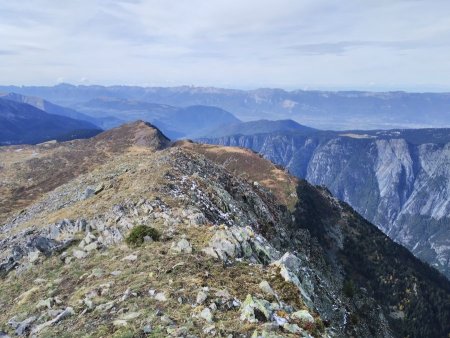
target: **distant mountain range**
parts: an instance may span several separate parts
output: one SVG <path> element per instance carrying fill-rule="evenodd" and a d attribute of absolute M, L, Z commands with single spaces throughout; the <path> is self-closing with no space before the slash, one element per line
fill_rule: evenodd
<path fill-rule="evenodd" d="M 105 97 L 154 103 L 182 107 L 195 105 L 216 106 L 232 113 L 238 118 L 245 121 L 263 119 L 291 119 L 299 121 L 315 128 L 335 130 L 356 129 L 382 129 L 436 127 L 450 127 L 450 93 L 419 93 L 389 92 L 381 93 L 354 91 L 309 91 L 305 90 L 287 91 L 278 89 L 235 90 L 231 89 L 192 87 L 188 86 L 167 88 L 159 87 L 113 86 L 73 86 L 66 83 L 51 87 L 31 87 L 1 86 L 0 91 L 13 92 L 41 97 L 57 104 L 74 108 L 78 105 L 100 97 Z"/>
<path fill-rule="evenodd" d="M 233 114 L 218 107 L 199 105 L 184 107 L 177 107 L 165 104 L 160 104 L 127 99 L 123 99 L 111 97 L 98 97 L 85 102 L 78 103 L 73 107 L 79 111 L 98 118 L 109 116 L 115 117 L 114 119 L 102 125 L 108 129 L 129 121 L 142 120 L 149 121 L 159 128 L 168 136 L 173 139 L 192 137 L 198 137 L 208 133 L 210 129 L 215 129 L 221 126 L 241 122 Z"/>
<path fill-rule="evenodd" d="M 101 129 L 89 122 L 78 120 L 65 116 L 50 114 L 29 104 L 17 102 L 2 98 L 0 98 L 0 145 L 11 144 L 21 144 L 25 143 L 32 144 L 56 139 L 61 141 L 70 139 L 91 137 L 101 132 Z"/>
<path fill-rule="evenodd" d="M 27 104 L 53 115 L 58 115 L 78 120 L 85 121 L 102 129 L 109 129 L 130 121 L 141 120 L 150 121 L 172 139 L 199 137 L 203 135 L 210 135 L 210 130 L 216 130 L 225 125 L 236 124 L 242 122 L 232 114 L 220 108 L 209 106 L 199 106 L 178 107 L 167 105 L 107 97 L 99 97 L 82 103 L 78 103 L 72 108 L 63 107 L 38 97 L 12 93 L 0 94 L 1 98 L 20 103 Z"/>
<path fill-rule="evenodd" d="M 202 142 L 222 145 L 246 147 L 258 152 L 274 162 L 285 166 L 290 172 L 315 184 L 326 186 L 338 198 L 348 203 L 367 219 L 375 224 L 393 239 L 407 247 L 418 257 L 436 267 L 450 278 L 450 129 L 420 129 L 416 130 L 362 131 L 318 131 L 308 134 L 292 131 L 233 135 L 200 139 Z"/>

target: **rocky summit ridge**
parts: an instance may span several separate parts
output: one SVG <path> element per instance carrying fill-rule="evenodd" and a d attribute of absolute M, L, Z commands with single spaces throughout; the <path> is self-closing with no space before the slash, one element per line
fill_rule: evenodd
<path fill-rule="evenodd" d="M 325 190 L 298 179 L 249 150 L 198 144 L 187 141 L 171 143 L 159 130 L 140 120 L 103 133 L 91 139 L 22 147 L 5 147 L 0 151 L 2 192 L 9 195 L 0 201 L 2 215 L 0 233 L 0 336 L 65 337 L 300 337 L 445 337 L 450 331 L 450 283 L 436 271 L 423 263 Z"/>

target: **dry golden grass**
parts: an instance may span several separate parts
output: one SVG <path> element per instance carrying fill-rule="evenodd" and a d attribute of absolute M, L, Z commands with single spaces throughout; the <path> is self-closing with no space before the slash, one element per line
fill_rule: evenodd
<path fill-rule="evenodd" d="M 201 144 L 185 141 L 176 143 L 177 146 L 202 154 L 214 162 L 224 166 L 229 171 L 250 181 L 257 182 L 272 192 L 277 198 L 280 203 L 285 205 L 291 209 L 295 206 L 298 197 L 296 193 L 297 179 L 290 175 L 284 170 L 250 150 L 244 148 L 234 147 L 229 147 Z"/>

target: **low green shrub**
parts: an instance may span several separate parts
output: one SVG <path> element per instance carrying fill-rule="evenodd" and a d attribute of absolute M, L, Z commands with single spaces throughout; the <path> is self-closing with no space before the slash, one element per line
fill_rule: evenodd
<path fill-rule="evenodd" d="M 131 229 L 130 233 L 129 234 L 125 239 L 126 243 L 130 246 L 139 246 L 143 244 L 144 242 L 144 238 L 147 236 L 151 238 L 155 241 L 159 241 L 160 235 L 159 231 L 151 227 L 143 225 L 138 225 Z"/>

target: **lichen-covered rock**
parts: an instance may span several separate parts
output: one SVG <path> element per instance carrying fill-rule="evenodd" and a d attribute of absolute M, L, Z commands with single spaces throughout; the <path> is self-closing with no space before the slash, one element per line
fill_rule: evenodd
<path fill-rule="evenodd" d="M 9 320 L 8 323 L 15 331 L 15 334 L 19 336 L 23 336 L 28 335 L 29 332 L 33 323 L 37 320 L 37 316 L 31 316 L 21 321 L 17 321 L 17 318 L 14 317 Z"/>
<path fill-rule="evenodd" d="M 196 302 L 198 304 L 203 304 L 206 300 L 208 298 L 208 294 L 205 290 L 201 290 L 197 293 Z"/>
<path fill-rule="evenodd" d="M 187 217 L 189 221 L 189 224 L 192 225 L 198 226 L 203 225 L 207 223 L 207 220 L 203 213 L 199 212 L 198 212 L 187 216 Z"/>
<path fill-rule="evenodd" d="M 207 322 L 209 323 L 213 322 L 213 315 L 211 309 L 207 307 L 206 307 L 200 312 L 199 316 Z"/>
<path fill-rule="evenodd" d="M 183 238 L 175 244 L 174 242 L 171 248 L 172 251 L 180 253 L 192 253 L 192 247 L 190 243 L 186 238 Z"/>
<path fill-rule="evenodd" d="M 58 323 L 59 322 L 75 314 L 75 312 L 72 307 L 67 307 L 65 310 L 60 313 L 54 318 L 53 319 L 38 325 L 34 327 L 31 331 L 31 335 L 35 335 L 47 327 Z"/>
<path fill-rule="evenodd" d="M 99 247 L 98 243 L 97 242 L 93 242 L 89 244 L 84 247 L 84 249 L 86 252 L 90 252 L 98 249 Z"/>
<path fill-rule="evenodd" d="M 299 334 L 304 332 L 297 324 L 285 323 L 283 326 L 284 329 L 288 332 L 295 334 Z M 303 337 L 307 336 L 306 337 L 310 335 L 302 335 Z"/>
<path fill-rule="evenodd" d="M 214 234 L 207 247 L 203 249 L 205 253 L 224 262 L 238 258 L 243 258 L 260 263 L 267 264 L 279 257 L 278 253 L 266 240 L 259 236 L 256 236 L 253 230 L 249 227 L 242 227 L 234 226 L 228 227 L 224 226 L 214 231 Z"/>
<path fill-rule="evenodd" d="M 278 260 L 272 263 L 273 266 L 277 267 L 282 278 L 287 282 L 294 284 L 299 290 L 305 303 L 310 307 L 313 307 L 312 295 L 314 294 L 314 288 L 313 284 L 310 280 L 307 269 L 302 269 L 302 262 L 300 258 L 288 252 L 287 252 Z"/>
<path fill-rule="evenodd" d="M 263 299 L 254 298 L 249 294 L 241 305 L 241 313 L 240 317 L 242 321 L 247 321 L 251 323 L 265 322 L 270 320 L 272 315 L 273 310 L 271 304 L 267 301 Z"/>
<path fill-rule="evenodd" d="M 303 323 L 312 324 L 314 323 L 314 319 L 312 315 L 306 310 L 300 310 L 291 314 L 290 316 L 292 319 L 296 319 Z"/>
<path fill-rule="evenodd" d="M 117 327 L 125 327 L 129 324 L 128 323 L 126 320 L 122 319 L 117 319 L 113 321 L 113 325 Z"/>
<path fill-rule="evenodd" d="M 137 255 L 133 254 L 129 254 L 131 255 L 128 255 L 122 258 L 122 261 L 134 262 L 135 261 L 138 259 Z"/>
<path fill-rule="evenodd" d="M 88 253 L 87 255 L 86 251 L 74 249 L 72 252 L 72 254 L 75 258 L 79 259 L 83 259 L 83 258 L 87 257 Z"/>
<path fill-rule="evenodd" d="M 135 319 L 136 319 L 141 316 L 141 313 L 139 312 L 129 312 L 125 314 L 120 318 L 127 321 L 131 321 Z"/>
<path fill-rule="evenodd" d="M 163 302 L 167 301 L 167 298 L 164 292 L 160 292 L 155 294 L 154 299 L 158 301 Z"/>
<path fill-rule="evenodd" d="M 36 309 L 42 309 L 44 308 L 51 309 L 51 308 L 54 303 L 54 302 L 53 298 L 48 298 L 46 299 L 40 300 L 36 305 Z"/>
<path fill-rule="evenodd" d="M 40 255 L 40 251 L 36 250 L 37 251 L 30 251 L 28 254 L 28 258 L 30 263 L 33 263 L 39 260 Z"/>
<path fill-rule="evenodd" d="M 97 305 L 95 308 L 95 310 L 101 313 L 103 313 L 107 312 L 112 309 L 115 305 L 115 302 L 113 301 L 111 301 L 109 302 Z"/>
<path fill-rule="evenodd" d="M 264 280 L 260 282 L 259 286 L 261 290 L 265 293 L 269 295 L 276 296 L 276 294 L 272 288 L 271 287 L 269 283 L 265 280 Z"/>

